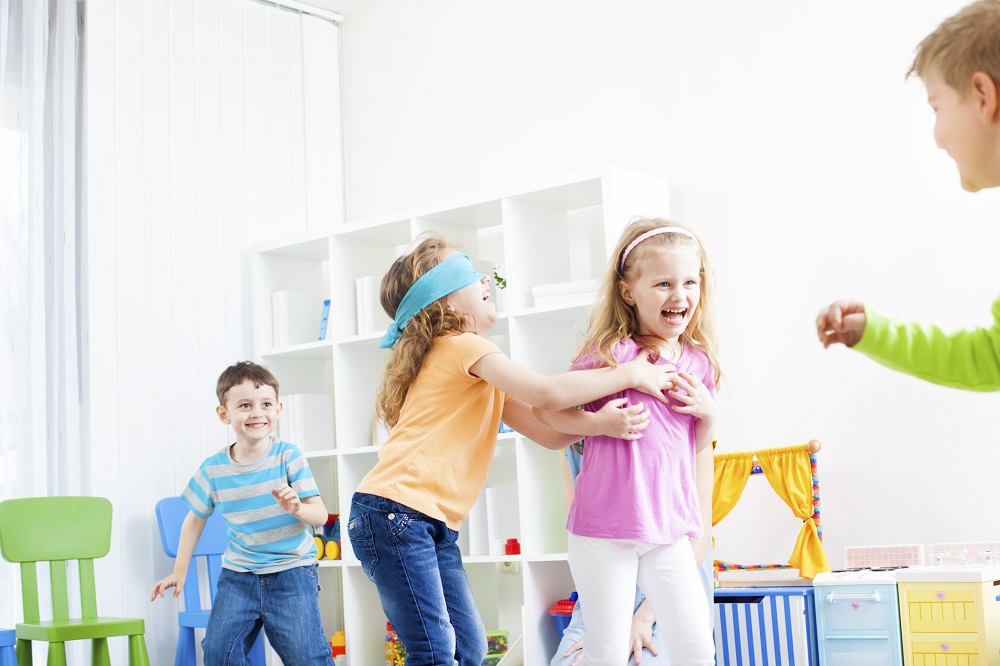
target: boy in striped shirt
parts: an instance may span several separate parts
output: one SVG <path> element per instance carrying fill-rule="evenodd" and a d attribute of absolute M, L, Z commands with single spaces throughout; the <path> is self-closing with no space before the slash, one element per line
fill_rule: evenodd
<path fill-rule="evenodd" d="M 244 360 L 224 370 L 217 383 L 217 415 L 235 432 L 235 441 L 204 461 L 180 495 L 191 510 L 183 523 L 174 572 L 153 586 L 152 600 L 172 587 L 176 598 L 183 588 L 193 552 L 210 514 L 219 509 L 228 525 L 228 545 L 203 645 L 206 666 L 250 664 L 247 655 L 262 628 L 284 664 L 334 664 L 319 614 L 316 546 L 306 525 L 322 526 L 329 517 L 305 457 L 297 447 L 273 436 L 281 411 L 276 377 L 264 367 Z"/>

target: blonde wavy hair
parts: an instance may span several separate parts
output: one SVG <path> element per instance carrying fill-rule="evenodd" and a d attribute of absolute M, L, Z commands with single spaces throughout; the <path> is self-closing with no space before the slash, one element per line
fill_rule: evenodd
<path fill-rule="evenodd" d="M 394 427 L 398 421 L 407 392 L 419 372 L 435 338 L 475 331 L 472 321 L 464 315 L 451 310 L 445 296 L 433 302 L 410 319 L 390 352 L 378 387 L 376 401 L 376 416 L 388 428 Z M 437 234 L 427 232 L 413 251 L 398 258 L 383 277 L 380 288 L 380 301 L 383 309 L 390 318 L 395 318 L 396 311 L 408 290 L 420 277 L 442 261 L 442 252 L 447 249 L 459 249 Z"/>
<path fill-rule="evenodd" d="M 717 385 L 721 377 L 718 355 L 718 345 L 714 309 L 715 290 L 714 277 L 703 243 L 681 233 L 665 233 L 653 236 L 641 242 L 628 254 L 624 267 L 620 268 L 623 252 L 632 241 L 644 233 L 660 227 L 676 227 L 694 235 L 691 230 L 673 221 L 659 218 L 634 218 L 623 231 L 612 256 L 612 261 L 603 278 L 590 316 L 587 333 L 577 353 L 575 361 L 588 354 L 595 354 L 600 362 L 609 367 L 617 366 L 613 353 L 616 344 L 633 337 L 640 345 L 651 346 L 640 336 L 636 309 L 623 300 L 619 286 L 622 281 L 632 283 L 639 275 L 640 267 L 646 258 L 655 252 L 676 248 L 688 248 L 698 253 L 700 260 L 699 278 L 700 288 L 700 302 L 688 326 L 680 337 L 680 341 L 698 348 L 706 354 L 714 370 L 714 377 Z"/>
<path fill-rule="evenodd" d="M 979 0 L 968 5 L 957 13 L 944 21 L 929 35 L 922 40 L 916 50 L 916 55 L 908 74 L 925 79 L 929 73 L 936 72 L 942 80 L 964 97 L 969 91 L 973 73 L 981 71 L 990 76 L 996 85 L 1000 85 L 1000 0 Z"/>

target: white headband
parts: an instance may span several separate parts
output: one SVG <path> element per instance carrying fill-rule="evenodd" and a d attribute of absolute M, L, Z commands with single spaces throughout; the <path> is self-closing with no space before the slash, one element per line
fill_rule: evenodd
<path fill-rule="evenodd" d="M 690 232 L 682 228 L 678 227 L 666 226 L 668 227 L 658 227 L 650 230 L 642 234 L 636 238 L 628 245 L 624 251 L 620 262 L 619 271 L 623 270 L 626 259 L 630 252 L 640 243 L 653 236 L 668 233 L 673 233 L 683 235 L 689 237 L 697 242 L 697 238 Z"/>

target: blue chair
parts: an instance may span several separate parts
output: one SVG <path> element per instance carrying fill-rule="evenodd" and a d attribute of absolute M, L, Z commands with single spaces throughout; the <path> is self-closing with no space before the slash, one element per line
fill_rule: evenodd
<path fill-rule="evenodd" d="M 0 629 L 0 666 L 17 666 L 17 662 L 15 649 L 16 639 L 16 632 L 12 629 Z"/>
<path fill-rule="evenodd" d="M 222 516 L 216 511 L 208 520 L 193 554 L 184 586 L 184 610 L 178 613 L 179 634 L 174 666 L 197 666 L 194 629 L 207 627 L 210 610 L 202 607 L 200 590 L 201 584 L 197 563 L 199 556 L 204 558 L 209 580 L 210 598 L 214 601 L 222 565 L 222 556 L 227 546 L 227 526 Z M 155 507 L 163 549 L 169 557 L 176 558 L 182 524 L 190 510 L 180 497 L 171 497 L 160 500 Z M 264 666 L 265 660 L 262 636 L 258 636 L 248 656 L 253 666 Z"/>

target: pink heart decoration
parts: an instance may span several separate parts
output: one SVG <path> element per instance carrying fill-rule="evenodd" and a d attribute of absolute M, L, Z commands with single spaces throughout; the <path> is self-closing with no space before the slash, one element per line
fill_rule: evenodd
<path fill-rule="evenodd" d="M 950 648 L 950 643 L 944 643 L 940 644 L 942 651 L 947 652 Z"/>
<path fill-rule="evenodd" d="M 860 604 L 858 603 L 852 603 L 851 606 L 854 610 L 858 610 L 860 608 Z"/>
<path fill-rule="evenodd" d="M 937 591 L 936 596 L 939 600 L 944 600 L 946 596 L 946 592 L 938 592 Z"/>

